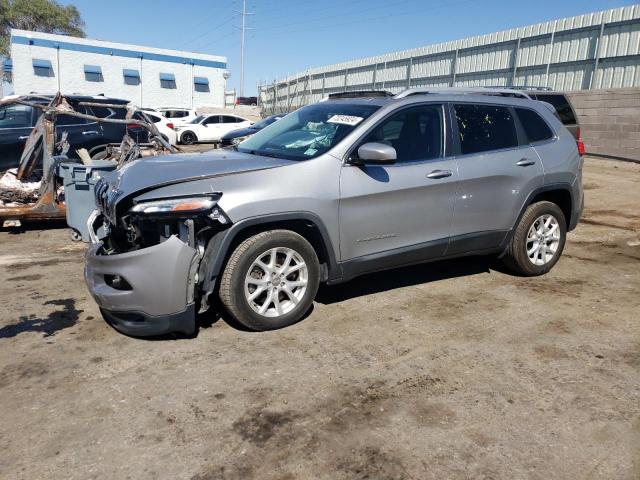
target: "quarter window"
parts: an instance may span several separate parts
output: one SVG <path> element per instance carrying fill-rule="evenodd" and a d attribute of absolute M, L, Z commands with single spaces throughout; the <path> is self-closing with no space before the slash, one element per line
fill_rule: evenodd
<path fill-rule="evenodd" d="M 509 108 L 499 106 L 471 104 L 458 104 L 454 106 L 458 129 L 462 154 L 470 154 L 493 150 L 516 147 L 518 143 L 514 121 Z"/>
<path fill-rule="evenodd" d="M 566 96 L 561 94 L 536 94 L 535 97 L 537 100 L 549 103 L 553 105 L 561 120 L 564 125 L 575 125 L 577 122 L 573 111 Z"/>
<path fill-rule="evenodd" d="M 537 113 L 532 110 L 526 109 L 516 108 L 516 112 L 529 141 L 531 143 L 547 140 L 553 138 L 553 133 L 545 121 Z"/>
<path fill-rule="evenodd" d="M 374 142 L 387 144 L 395 148 L 398 162 L 407 162 L 425 160 L 441 157 L 443 148 L 442 109 L 441 105 L 425 105 L 404 110 L 392 116 L 377 127 L 368 135 L 362 143 Z"/>

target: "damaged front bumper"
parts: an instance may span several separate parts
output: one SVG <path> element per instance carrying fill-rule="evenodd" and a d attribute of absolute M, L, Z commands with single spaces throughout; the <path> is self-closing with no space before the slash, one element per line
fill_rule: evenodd
<path fill-rule="evenodd" d="M 195 274 L 199 260 L 196 250 L 185 243 L 175 236 L 171 236 L 166 241 L 150 247 L 118 254 L 106 254 L 101 243 L 92 244 L 86 255 L 85 278 L 89 291 L 99 306 L 106 320 L 115 328 L 123 333 L 134 336 L 153 336 L 176 332 L 191 335 L 196 329 L 194 296 Z"/>

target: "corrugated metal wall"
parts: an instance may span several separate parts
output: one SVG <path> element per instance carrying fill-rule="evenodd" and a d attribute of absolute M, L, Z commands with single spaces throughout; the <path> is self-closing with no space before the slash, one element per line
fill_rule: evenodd
<path fill-rule="evenodd" d="M 640 4 L 547 22 L 495 33 L 312 69 L 258 88 L 263 113 L 286 112 L 304 105 L 318 101 L 330 93 L 354 90 L 382 89 L 396 93 L 409 87 L 426 86 L 544 86 L 566 91 L 640 86 Z"/>

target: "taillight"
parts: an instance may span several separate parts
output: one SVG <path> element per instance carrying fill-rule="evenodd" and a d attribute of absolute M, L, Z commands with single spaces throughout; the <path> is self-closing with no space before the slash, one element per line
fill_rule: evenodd
<path fill-rule="evenodd" d="M 137 129 L 141 127 L 137 124 L 127 124 L 127 129 Z"/>
<path fill-rule="evenodd" d="M 171 129 L 174 130 L 174 124 L 172 123 L 167 123 L 166 126 Z"/>
<path fill-rule="evenodd" d="M 579 126 L 577 129 L 577 140 L 576 140 L 579 156 L 584 156 L 586 152 L 584 143 L 581 139 L 581 132 Z"/>

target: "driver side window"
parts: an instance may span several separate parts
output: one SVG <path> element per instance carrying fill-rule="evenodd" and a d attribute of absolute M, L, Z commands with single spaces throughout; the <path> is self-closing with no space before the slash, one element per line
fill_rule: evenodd
<path fill-rule="evenodd" d="M 220 123 L 220 117 L 218 116 L 212 116 L 208 118 L 203 122 L 203 125 L 216 124 Z"/>
<path fill-rule="evenodd" d="M 372 142 L 383 143 L 395 148 L 397 155 L 397 162 L 409 162 L 427 160 L 443 156 L 443 136 L 442 105 L 423 105 L 404 109 L 385 120 L 370 133 L 366 137 L 360 144 Z"/>

